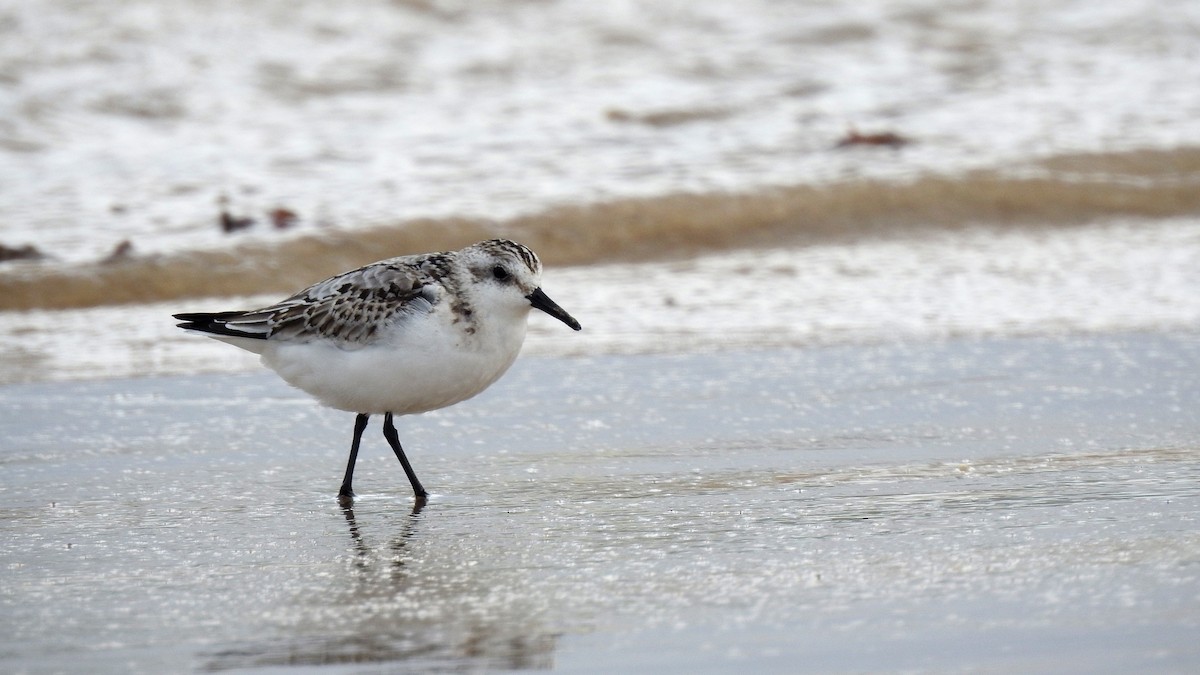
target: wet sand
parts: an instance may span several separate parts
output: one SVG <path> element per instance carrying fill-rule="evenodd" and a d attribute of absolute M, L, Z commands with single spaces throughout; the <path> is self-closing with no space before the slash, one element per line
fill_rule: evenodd
<path fill-rule="evenodd" d="M 865 671 L 1184 672 L 1200 663 L 1200 343 L 1193 332 L 906 343 L 693 354 L 521 359 L 507 378 L 473 402 L 399 423 L 401 438 L 433 499 L 415 512 L 404 476 L 373 422 L 359 464 L 354 508 L 342 509 L 335 500 L 353 417 L 320 408 L 265 373 L 15 385 L 1 387 L 0 588 L 0 671 L 19 672 L 323 671 L 402 672 L 551 669 L 566 672 L 860 672 Z"/>

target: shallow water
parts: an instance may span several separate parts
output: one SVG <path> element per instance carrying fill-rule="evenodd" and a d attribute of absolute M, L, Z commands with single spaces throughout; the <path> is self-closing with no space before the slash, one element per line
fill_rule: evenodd
<path fill-rule="evenodd" d="M 0 558 L 4 568 L 1 661 L 7 671 L 163 672 L 327 665 L 334 672 L 524 669 L 568 671 L 895 671 L 923 669 L 1083 672 L 1182 671 L 1200 662 L 1200 527 L 1200 348 L 1192 332 L 688 354 L 525 359 L 495 388 L 461 407 L 400 421 L 401 437 L 433 498 L 416 513 L 402 472 L 372 425 L 360 462 L 354 508 L 342 510 L 334 499 L 353 417 L 321 409 L 267 375 L 182 377 L 4 386 Z"/>

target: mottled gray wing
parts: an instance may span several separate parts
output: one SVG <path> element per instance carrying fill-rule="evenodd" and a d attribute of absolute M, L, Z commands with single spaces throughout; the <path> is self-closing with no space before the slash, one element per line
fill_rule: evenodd
<path fill-rule="evenodd" d="M 309 338 L 325 338 L 351 343 L 368 343 L 378 330 L 401 314 L 421 314 L 431 311 L 442 295 L 443 289 L 435 274 L 437 261 L 424 256 L 420 258 L 398 258 L 377 263 L 330 278 L 272 306 L 240 313 L 224 319 L 224 328 L 251 337 L 298 340 Z"/>

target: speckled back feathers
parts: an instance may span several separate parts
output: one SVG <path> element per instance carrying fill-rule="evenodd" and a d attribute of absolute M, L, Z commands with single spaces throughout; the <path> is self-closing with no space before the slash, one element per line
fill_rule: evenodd
<path fill-rule="evenodd" d="M 369 345 L 382 329 L 408 315 L 426 314 L 448 295 L 455 319 L 469 333 L 475 332 L 471 322 L 474 310 L 462 286 L 472 283 L 486 283 L 495 261 L 518 261 L 536 278 L 540 277 L 541 262 L 527 246 L 509 240 L 494 239 L 475 244 L 458 251 L 405 256 L 383 260 L 336 276 L 316 284 L 274 305 L 249 311 L 212 314 L 180 314 L 181 327 L 229 337 L 297 341 L 323 339 L 351 345 Z"/>

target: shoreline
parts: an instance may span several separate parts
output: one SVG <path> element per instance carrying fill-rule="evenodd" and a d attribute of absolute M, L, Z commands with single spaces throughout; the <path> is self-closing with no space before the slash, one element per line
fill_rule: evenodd
<path fill-rule="evenodd" d="M 850 243 L 721 252 L 678 261 L 546 268 L 545 290 L 584 324 L 582 333 L 567 334 L 551 320 L 531 315 L 526 354 L 581 355 L 710 350 L 933 341 L 958 338 L 1200 330 L 1200 221 L 1194 219 L 1122 221 L 1063 229 L 1018 231 L 978 228 Z M 181 311 L 216 311 L 264 306 L 283 296 L 260 295 L 73 310 L 38 310 L 6 313 L 0 336 L 0 383 L 212 371 L 237 372 L 260 368 L 252 355 L 178 330 L 171 315 Z"/>
<path fill-rule="evenodd" d="M 327 230 L 246 241 L 231 239 L 225 248 L 130 256 L 114 262 L 24 263 L 0 268 L 0 311 L 81 308 L 290 291 L 346 270 L 395 255 L 451 249 L 492 237 L 513 237 L 532 247 L 549 267 L 674 261 L 691 256 L 737 250 L 838 244 L 960 231 L 985 224 L 1000 231 L 1052 231 L 1116 219 L 1168 219 L 1200 215 L 1200 148 L 1186 146 L 1172 150 L 1138 150 L 1121 153 L 1067 154 L 1015 168 L 971 171 L 958 176 L 922 175 L 894 180 L 864 179 L 813 185 L 769 186 L 750 192 L 684 193 L 555 207 L 502 221 L 474 218 L 427 218 L 386 225 Z"/>

